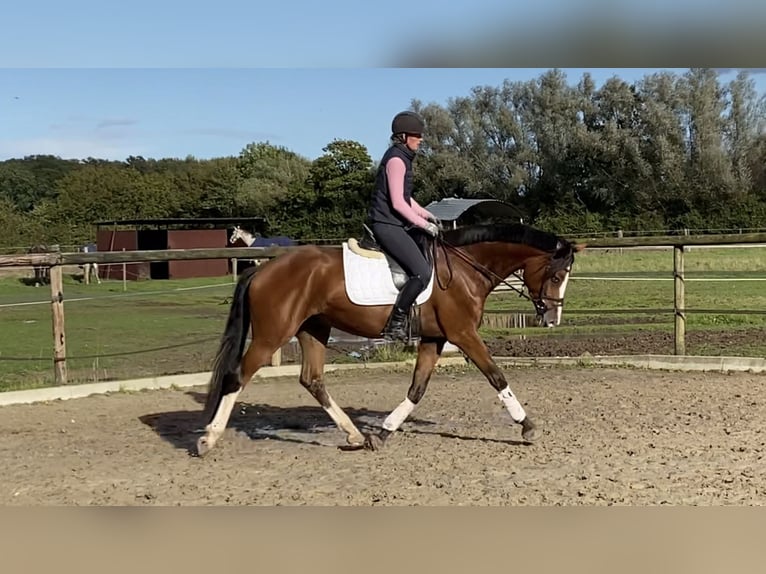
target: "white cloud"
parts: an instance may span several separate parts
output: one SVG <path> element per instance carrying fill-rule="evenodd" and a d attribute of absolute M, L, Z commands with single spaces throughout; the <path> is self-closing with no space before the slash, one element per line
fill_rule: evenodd
<path fill-rule="evenodd" d="M 0 159 L 18 158 L 30 155 L 52 155 L 67 159 L 85 159 L 89 157 L 100 159 L 121 161 L 132 155 L 149 155 L 149 151 L 136 137 L 135 125 L 139 123 L 138 120 L 126 117 L 94 117 L 70 116 L 58 122 L 49 125 L 47 132 L 32 136 L 0 139 Z"/>
<path fill-rule="evenodd" d="M 239 149 L 249 142 L 266 140 L 278 143 L 282 138 L 276 134 L 247 129 L 223 127 L 192 127 L 185 129 L 154 129 L 134 118 L 117 116 L 101 117 L 69 116 L 49 125 L 42 133 L 17 137 L 6 134 L 5 138 L 0 137 L 0 161 L 11 158 L 19 158 L 30 155 L 52 155 L 67 159 L 85 159 L 89 157 L 108 160 L 121 161 L 132 155 L 147 157 L 182 157 L 186 155 L 207 156 L 237 155 L 237 150 L 211 152 L 207 151 L 200 154 L 200 149 L 219 148 L 225 143 L 239 142 Z M 185 149 L 185 151 L 160 151 L 159 146 L 169 140 L 177 140 L 172 147 Z"/>

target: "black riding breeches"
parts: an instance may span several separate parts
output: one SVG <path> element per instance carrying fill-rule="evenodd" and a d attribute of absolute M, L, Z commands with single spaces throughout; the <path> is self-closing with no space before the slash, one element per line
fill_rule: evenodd
<path fill-rule="evenodd" d="M 410 277 L 409 284 L 404 286 L 401 291 L 401 300 L 396 303 L 403 308 L 409 308 L 423 289 L 427 286 L 430 279 L 432 269 L 423 254 L 419 245 L 410 233 L 401 226 L 377 222 L 372 224 L 372 230 L 380 247 L 394 259 Z M 419 283 L 418 289 L 414 286 Z"/>
<path fill-rule="evenodd" d="M 372 230 L 379 245 L 386 252 L 395 260 L 410 277 L 419 276 L 425 286 L 430 279 L 431 268 L 421 251 L 420 247 L 412 236 L 401 226 L 376 222 L 372 224 Z"/>

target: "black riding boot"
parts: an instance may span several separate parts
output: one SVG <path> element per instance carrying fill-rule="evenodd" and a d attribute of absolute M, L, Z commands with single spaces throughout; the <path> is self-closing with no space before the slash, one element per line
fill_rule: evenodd
<path fill-rule="evenodd" d="M 408 326 L 409 312 L 418 295 L 423 291 L 424 285 L 420 278 L 417 276 L 410 278 L 400 291 L 387 323 L 382 332 L 382 336 L 388 339 L 405 341 L 406 343 L 409 339 Z"/>

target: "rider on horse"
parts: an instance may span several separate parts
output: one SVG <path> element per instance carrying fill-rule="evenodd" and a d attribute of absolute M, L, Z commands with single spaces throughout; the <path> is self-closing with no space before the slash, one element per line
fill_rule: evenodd
<path fill-rule="evenodd" d="M 368 216 L 371 229 L 380 247 L 398 262 L 409 278 L 400 291 L 382 335 L 390 339 L 408 340 L 407 323 L 411 307 L 430 280 L 431 268 L 418 244 L 418 240 L 424 232 L 434 237 L 438 236 L 440 229 L 440 221 L 412 198 L 413 186 L 413 173 L 412 162 L 421 143 L 425 129 L 425 122 L 417 113 L 405 111 L 396 115 L 392 122 L 391 145 L 382 157 L 377 173 L 375 187 Z"/>

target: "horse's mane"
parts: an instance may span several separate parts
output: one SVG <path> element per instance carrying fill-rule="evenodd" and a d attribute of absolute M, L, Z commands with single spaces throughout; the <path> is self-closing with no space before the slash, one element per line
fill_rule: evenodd
<path fill-rule="evenodd" d="M 463 246 L 483 242 L 502 242 L 523 244 L 547 252 L 554 252 L 568 245 L 567 241 L 552 233 L 519 223 L 503 223 L 499 224 L 488 224 L 472 225 L 454 229 L 445 230 L 443 234 L 444 240 L 453 246 Z"/>

